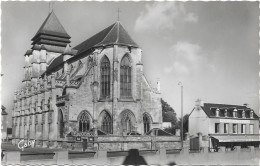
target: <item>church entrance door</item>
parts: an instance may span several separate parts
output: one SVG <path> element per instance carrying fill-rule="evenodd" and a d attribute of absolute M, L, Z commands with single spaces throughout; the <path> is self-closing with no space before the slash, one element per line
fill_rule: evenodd
<path fill-rule="evenodd" d="M 131 132 L 131 121 L 129 117 L 126 119 L 126 131 L 127 133 Z"/>
<path fill-rule="evenodd" d="M 83 147 L 83 152 L 85 152 L 86 148 L 87 150 L 88 144 L 88 140 L 87 139 L 83 139 L 83 143 L 82 141 Z"/>

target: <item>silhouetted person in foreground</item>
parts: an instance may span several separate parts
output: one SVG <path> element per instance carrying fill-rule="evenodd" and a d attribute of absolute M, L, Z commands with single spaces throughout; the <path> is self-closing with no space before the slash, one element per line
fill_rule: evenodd
<path fill-rule="evenodd" d="M 123 165 L 147 165 L 146 161 L 145 160 L 142 156 L 139 156 L 139 152 L 138 149 L 130 149 L 129 152 L 128 156 L 126 156 L 125 161 L 124 159 Z"/>
<path fill-rule="evenodd" d="M 4 156 L 3 149 L 1 152 L 1 160 L 3 160 Z"/>
<path fill-rule="evenodd" d="M 167 165 L 172 166 L 177 164 L 175 162 L 171 162 Z"/>

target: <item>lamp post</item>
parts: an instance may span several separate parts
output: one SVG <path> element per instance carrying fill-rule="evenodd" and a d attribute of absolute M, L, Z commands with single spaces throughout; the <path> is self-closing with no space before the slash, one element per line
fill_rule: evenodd
<path fill-rule="evenodd" d="M 97 81 L 94 81 L 91 85 L 90 84 L 91 88 L 93 99 L 93 128 L 95 138 L 97 135 L 96 121 L 98 121 L 94 118 L 96 118 L 95 113 L 96 113 L 95 110 L 95 104 L 97 99 L 97 95 L 99 84 Z"/>
<path fill-rule="evenodd" d="M 183 134 L 184 136 L 183 129 L 183 86 L 181 82 L 179 82 L 178 85 L 181 86 L 181 148 L 183 148 Z"/>

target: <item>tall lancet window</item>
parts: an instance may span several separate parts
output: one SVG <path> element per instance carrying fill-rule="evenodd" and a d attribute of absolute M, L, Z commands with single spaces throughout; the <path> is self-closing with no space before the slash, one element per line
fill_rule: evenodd
<path fill-rule="evenodd" d="M 131 68 L 130 61 L 128 56 L 124 56 L 121 62 L 120 67 L 120 96 L 123 98 L 131 97 Z"/>
<path fill-rule="evenodd" d="M 64 138 L 63 131 L 64 133 L 64 125 L 63 114 L 61 110 L 59 110 L 58 119 L 59 132 L 60 138 Z"/>
<path fill-rule="evenodd" d="M 112 123 L 111 116 L 106 112 L 105 112 L 102 122 L 101 130 L 109 134 L 110 132 L 111 134 L 112 128 Z"/>
<path fill-rule="evenodd" d="M 109 60 L 106 56 L 102 59 L 100 69 L 101 67 L 101 98 L 105 98 L 110 97 L 110 64 Z"/>
<path fill-rule="evenodd" d="M 88 114 L 86 113 L 88 112 L 83 112 L 80 117 L 79 122 L 79 132 L 85 132 L 90 130 L 90 119 Z"/>

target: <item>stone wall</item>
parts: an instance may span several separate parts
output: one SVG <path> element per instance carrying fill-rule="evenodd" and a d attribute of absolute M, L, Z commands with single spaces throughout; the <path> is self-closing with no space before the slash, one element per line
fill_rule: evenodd
<path fill-rule="evenodd" d="M 141 63 L 141 50 L 139 49 L 132 48 L 130 52 L 127 47 L 120 46 L 120 47 L 115 46 L 102 49 L 98 49 L 94 52 L 97 52 L 97 65 L 94 72 L 95 78 L 90 71 L 86 76 L 81 79 L 85 79 L 80 86 L 76 89 L 68 87 L 67 89 L 67 93 L 69 96 L 68 106 L 69 108 L 69 119 L 68 128 L 72 128 L 72 130 L 78 130 L 78 119 L 81 112 L 85 109 L 89 114 L 91 119 L 90 124 L 91 129 L 93 126 L 92 122 L 93 118 L 98 121 L 97 128 L 101 129 L 102 118 L 103 118 L 102 113 L 104 110 L 110 114 L 113 120 L 113 134 L 118 135 L 122 134 L 122 127 L 121 123 L 120 114 L 125 110 L 129 110 L 133 113 L 136 121 L 132 122 L 138 133 L 144 133 L 143 124 L 143 114 L 148 113 L 151 117 L 151 123 L 162 124 L 162 111 L 160 97 L 160 93 L 155 91 L 148 83 L 143 75 L 142 68 L 139 67 Z M 100 84 L 100 62 L 104 56 L 107 56 L 110 62 L 111 72 L 111 88 L 110 98 L 104 99 L 100 98 L 100 88 L 98 88 L 97 96 L 98 100 L 95 104 L 95 108 L 93 108 L 93 98 L 90 86 L 94 79 Z M 130 57 L 132 73 L 132 99 L 126 100 L 120 98 L 120 64 L 121 60 L 126 54 Z M 84 65 L 86 69 L 89 68 L 88 63 L 88 59 L 93 55 L 87 54 L 82 58 L 80 59 Z M 68 65 L 72 65 L 77 67 L 78 60 Z M 113 70 L 113 62 L 118 62 L 114 64 L 115 66 Z M 114 102 L 113 104 L 112 98 L 114 98 Z"/>
<path fill-rule="evenodd" d="M 65 141 L 68 133 L 79 130 L 79 116 L 82 111 L 88 111 L 90 118 L 90 128 L 94 127 L 93 121 L 97 121 L 97 128 L 101 129 L 103 115 L 102 113 L 104 110 L 108 112 L 112 118 L 113 122 L 113 135 L 121 135 L 123 134 L 121 113 L 126 110 L 130 110 L 134 116 L 131 120 L 131 130 L 135 130 L 144 135 L 144 130 L 143 117 L 144 113 L 149 114 L 151 126 L 150 130 L 154 124 L 159 124 L 158 128 L 162 122 L 161 94 L 150 85 L 143 74 L 142 64 L 141 60 L 142 52 L 140 48 L 130 48 L 118 45 L 111 47 L 99 48 L 92 52 L 80 57 L 72 62 L 66 62 L 64 66 L 60 66 L 47 76 L 43 78 L 38 78 L 45 67 L 40 68 L 39 61 L 50 61 L 48 57 L 52 59 L 58 55 L 58 54 L 35 50 L 31 56 L 26 58 L 27 65 L 32 65 L 32 74 L 38 76 L 29 80 L 32 85 L 30 93 L 27 89 L 15 95 L 15 101 L 14 120 L 13 124 L 14 128 L 16 141 L 13 141 L 14 144 L 21 139 L 37 139 L 36 145 L 46 147 L 49 140 L 55 148 L 53 141 Z M 90 86 L 94 81 L 100 82 L 101 78 L 100 71 L 100 62 L 105 55 L 110 60 L 111 74 L 111 79 L 110 98 L 104 99 L 100 98 L 100 88 L 98 88 L 97 97 L 97 102 L 93 105 L 93 98 Z M 122 59 L 125 55 L 129 56 L 131 64 L 131 90 L 132 97 L 128 99 L 123 99 L 120 95 L 120 64 Z M 77 73 L 81 63 L 85 72 L 91 67 L 88 63 L 90 56 L 97 60 L 97 65 L 86 75 L 81 78 L 82 80 L 78 87 L 71 84 L 68 76 L 64 68 L 73 65 L 75 70 L 71 73 Z M 64 126 L 63 134 L 58 121 L 62 114 Z M 140 146 L 145 148 L 152 145 L 144 144 Z M 131 147 L 138 147 L 137 143 L 132 143 Z M 64 102 L 58 99 L 63 99 L 64 95 L 69 97 L 63 100 Z M 27 68 L 25 74 L 30 71 Z M 32 122 L 29 126 L 30 118 Z M 65 138 L 60 137 L 64 134 Z M 59 76 L 65 76 L 63 79 Z M 41 140 L 46 141 L 43 144 Z M 62 93 L 66 91 L 66 94 Z M 14 124 L 18 122 L 20 124 Z"/>
<path fill-rule="evenodd" d="M 162 148 L 169 149 L 180 149 L 181 147 L 180 137 L 174 136 L 100 136 L 94 142 L 89 140 L 88 141 L 88 147 L 87 151 L 99 150 L 116 151 L 123 151 L 131 149 L 148 150 L 154 150 Z M 74 141 L 76 140 L 72 137 L 66 141 L 62 141 L 58 142 L 59 146 L 60 147 L 64 147 L 62 148 L 78 151 L 82 151 L 83 149 L 83 142 L 79 141 Z M 88 139 L 86 138 L 82 137 L 82 139 Z M 93 147 L 95 146 L 96 148 Z"/>

